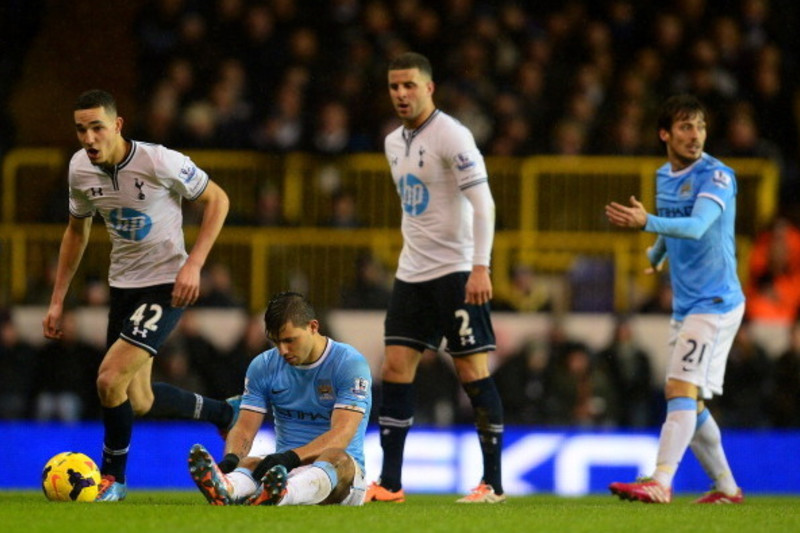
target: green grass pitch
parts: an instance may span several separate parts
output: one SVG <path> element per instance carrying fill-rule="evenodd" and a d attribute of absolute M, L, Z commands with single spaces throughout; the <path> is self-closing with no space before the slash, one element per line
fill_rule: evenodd
<path fill-rule="evenodd" d="M 785 532 L 800 531 L 800 499 L 788 496 L 764 497 L 748 497 L 744 505 L 691 505 L 691 496 L 680 496 L 670 505 L 649 505 L 620 501 L 610 496 L 601 495 L 577 498 L 565 498 L 549 495 L 511 497 L 507 503 L 498 505 L 467 505 L 454 503 L 456 496 L 428 495 L 409 495 L 405 504 L 368 504 L 361 508 L 325 507 L 215 507 L 208 505 L 198 492 L 178 491 L 132 491 L 125 502 L 102 504 L 56 503 L 47 501 L 39 491 L 0 491 L 0 533 L 75 532 L 139 533 L 144 532 L 276 533 L 293 532 L 311 533 L 468 532 L 496 533 L 515 532 L 537 533 L 554 532 L 617 532 L 626 533 L 657 532 L 680 533 L 751 532 L 756 531 Z"/>

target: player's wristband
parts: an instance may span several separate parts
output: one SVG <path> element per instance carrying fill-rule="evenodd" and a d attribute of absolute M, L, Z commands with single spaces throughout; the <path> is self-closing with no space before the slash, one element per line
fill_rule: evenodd
<path fill-rule="evenodd" d="M 239 465 L 240 459 L 238 455 L 231 453 L 227 453 L 224 457 L 218 464 L 219 469 L 226 474 L 231 472 Z"/>
<path fill-rule="evenodd" d="M 299 457 L 292 449 L 285 452 L 272 454 L 265 456 L 253 471 L 253 478 L 259 482 L 267 471 L 274 466 L 279 465 L 283 465 L 289 471 L 290 471 L 299 466 L 301 462 Z"/>

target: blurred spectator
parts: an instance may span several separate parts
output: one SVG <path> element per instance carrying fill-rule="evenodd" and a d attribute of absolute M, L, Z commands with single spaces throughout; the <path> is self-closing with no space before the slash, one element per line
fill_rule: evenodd
<path fill-rule="evenodd" d="M 446 357 L 437 351 L 429 350 L 424 350 L 419 365 L 419 369 L 414 382 L 415 399 L 414 412 L 414 424 L 445 427 L 464 421 L 459 415 L 459 398 L 462 393 L 462 388 L 457 379 L 450 356 Z"/>
<path fill-rule="evenodd" d="M 499 364 L 493 374 L 494 379 L 502 400 L 505 423 L 511 425 L 541 425 L 549 421 L 547 390 L 551 367 L 550 351 L 546 344 L 533 340 L 526 341 L 518 352 L 510 355 Z"/>
<path fill-rule="evenodd" d="M 44 269 L 39 276 L 33 276 L 34 272 L 28 272 L 30 281 L 26 290 L 24 301 L 23 303 L 33 305 L 45 305 L 49 304 L 53 289 L 58 261 L 57 257 L 52 257 L 45 260 L 43 267 Z M 69 300 L 67 304 L 72 305 L 76 304 L 76 297 L 72 296 Z"/>
<path fill-rule="evenodd" d="M 668 273 L 661 273 L 657 275 L 656 287 L 654 293 L 640 305 L 638 312 L 646 314 L 672 314 L 673 293 L 670 278 Z"/>
<path fill-rule="evenodd" d="M 225 264 L 219 262 L 215 262 L 207 266 L 201 273 L 200 295 L 195 305 L 199 307 L 240 308 L 244 307 L 243 301 L 236 293 L 230 268 Z"/>
<path fill-rule="evenodd" d="M 800 321 L 792 326 L 791 331 L 789 348 L 777 359 L 775 366 L 774 379 L 770 402 L 771 420 L 773 425 L 780 428 L 793 427 L 800 427 Z"/>
<path fill-rule="evenodd" d="M 176 330 L 169 340 L 168 356 L 163 364 L 159 363 L 159 379 L 180 387 L 192 387 L 186 389 L 214 398 L 226 398 L 231 388 L 230 384 L 229 369 L 222 359 L 218 350 L 201 332 L 195 309 L 188 308 L 183 314 Z M 240 389 L 233 394 L 242 393 Z M 153 381 L 158 381 L 154 376 Z"/>
<path fill-rule="evenodd" d="M 352 151 L 353 145 L 351 139 L 352 135 L 350 127 L 348 110 L 343 103 L 336 101 L 331 101 L 323 104 L 315 115 L 316 121 L 311 136 L 311 149 L 316 152 L 329 155 L 346 153 Z"/>
<path fill-rule="evenodd" d="M 173 337 L 164 344 L 155 360 L 152 376 L 153 382 L 164 382 L 201 394 L 210 396 L 205 385 L 198 372 L 194 369 L 186 347 L 183 343 Z"/>
<path fill-rule="evenodd" d="M 384 310 L 388 307 L 389 299 L 391 294 L 389 276 L 383 264 L 368 251 L 364 251 L 358 255 L 355 262 L 356 274 L 353 284 L 343 289 L 341 296 L 339 307 L 345 309 L 371 309 Z"/>
<path fill-rule="evenodd" d="M 262 315 L 258 314 L 250 317 L 240 339 L 235 344 L 225 356 L 228 364 L 230 365 L 234 383 L 237 378 L 240 378 L 239 389 L 243 387 L 245 373 L 252 359 L 257 355 L 271 348 L 273 345 L 266 336 L 264 319 Z"/>
<path fill-rule="evenodd" d="M 94 382 L 103 355 L 102 351 L 81 339 L 79 336 L 76 313 L 71 310 L 65 310 L 61 324 L 63 338 L 47 342 L 38 352 L 35 363 L 34 406 L 34 418 L 41 421 L 55 420 L 67 422 L 74 422 L 82 419 L 99 417 L 100 411 L 99 400 L 96 395 Z"/>
<path fill-rule="evenodd" d="M 784 325 L 788 328 L 796 321 L 800 304 L 800 231 L 787 220 L 783 218 L 777 218 L 769 229 L 758 235 L 751 251 L 748 282 L 746 286 L 747 306 L 747 316 L 750 320 Z"/>
<path fill-rule="evenodd" d="M 618 408 L 609 377 L 602 371 L 592 366 L 592 354 L 584 344 L 571 345 L 556 363 L 546 388 L 548 411 L 550 415 L 550 422 L 557 425 L 590 427 L 612 425 L 619 419 Z"/>
<path fill-rule="evenodd" d="M 777 145 L 761 137 L 758 130 L 752 105 L 746 102 L 741 102 L 733 107 L 726 121 L 725 135 L 713 152 L 721 156 L 747 158 L 762 158 L 775 162 L 782 169 L 783 163 L 781 154 Z"/>
<path fill-rule="evenodd" d="M 744 322 L 739 328 L 728 357 L 725 375 L 725 388 L 736 393 L 720 396 L 716 404 L 717 409 L 714 415 L 721 423 L 728 427 L 751 428 L 761 428 L 769 426 L 768 396 L 770 392 L 773 364 L 763 347 L 756 343 L 750 334 L 748 322 Z"/>
<path fill-rule="evenodd" d="M 578 256 L 573 262 L 567 275 L 569 289 L 571 293 L 570 298 L 570 310 L 577 312 L 611 312 L 614 308 L 614 266 L 611 260 L 601 257 Z"/>
<path fill-rule="evenodd" d="M 553 310 L 553 300 L 552 282 L 548 283 L 539 278 L 531 266 L 523 264 L 516 264 L 510 270 L 510 291 L 505 299 L 496 298 L 492 300 L 491 305 L 493 311 L 506 311 L 529 312 L 549 311 Z"/>
<path fill-rule="evenodd" d="M 654 411 L 653 399 L 654 395 L 652 384 L 653 373 L 649 354 L 642 349 L 635 340 L 629 317 L 618 317 L 614 327 L 614 332 L 611 344 L 599 352 L 596 357 L 596 369 L 610 378 L 613 402 L 618 411 L 617 424 L 624 427 L 649 427 L 653 421 L 650 417 Z"/>
<path fill-rule="evenodd" d="M 32 393 L 35 375 L 36 351 L 31 345 L 20 339 L 19 332 L 10 313 L 4 309 L 0 309 L 0 420 L 25 418 L 28 414 L 28 408 Z"/>
<path fill-rule="evenodd" d="M 351 229 L 363 226 L 358 217 L 358 208 L 356 204 L 356 195 L 351 189 L 340 188 L 331 195 L 330 202 L 330 216 L 321 225 L 334 228 Z"/>
<path fill-rule="evenodd" d="M 89 307 L 104 307 L 109 305 L 110 291 L 109 286 L 103 278 L 98 276 L 87 276 L 84 287 L 81 305 Z"/>

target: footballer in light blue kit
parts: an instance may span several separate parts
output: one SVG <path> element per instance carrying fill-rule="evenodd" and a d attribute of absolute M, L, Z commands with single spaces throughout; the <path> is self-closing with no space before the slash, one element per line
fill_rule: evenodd
<path fill-rule="evenodd" d="M 276 347 L 255 356 L 248 369 L 238 417 L 226 440 L 225 457 L 217 464 L 205 448 L 199 444 L 192 447 L 189 456 L 190 474 L 203 495 L 212 505 L 298 505 L 331 504 L 358 506 L 363 504 L 366 487 L 364 475 L 364 440 L 372 401 L 370 368 L 366 360 L 355 348 L 321 335 L 315 313 L 309 302 L 299 293 L 285 292 L 270 300 L 265 316 L 266 332 Z M 272 413 L 276 438 L 276 452 L 265 457 L 248 456 L 255 438 L 268 412 Z"/>
<path fill-rule="evenodd" d="M 658 123 L 659 137 L 667 149 L 668 162 L 656 172 L 656 215 L 649 214 L 635 197 L 630 198 L 631 207 L 614 202 L 607 205 L 605 211 L 610 222 L 618 226 L 641 229 L 658 235 L 655 244 L 647 251 L 652 272 L 658 272 L 668 258 L 673 289 L 673 314 L 670 325 L 670 358 L 665 389 L 667 416 L 661 432 L 655 470 L 652 475 L 630 483 L 612 483 L 609 490 L 623 499 L 653 503 L 669 503 L 672 498 L 672 481 L 686 449 L 690 447 L 713 482 L 713 488 L 695 503 L 742 503 L 743 495 L 732 474 L 722 447 L 720 430 L 703 401 L 722 394 L 727 357 L 744 314 L 745 298 L 738 278 L 735 245 L 735 227 L 737 183 L 732 169 L 703 151 L 706 138 L 706 110 L 694 96 L 678 95 L 668 98 L 662 108 Z"/>

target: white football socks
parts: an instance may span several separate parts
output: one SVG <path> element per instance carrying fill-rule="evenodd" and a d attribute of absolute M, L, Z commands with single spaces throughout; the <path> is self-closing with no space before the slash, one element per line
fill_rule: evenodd
<path fill-rule="evenodd" d="M 251 473 L 249 470 L 242 468 L 238 468 L 226 475 L 233 489 L 231 496 L 234 501 L 238 502 L 254 494 L 257 490 L 258 486 Z"/>
<path fill-rule="evenodd" d="M 322 461 L 318 461 L 294 475 L 289 477 L 287 487 L 287 492 L 277 506 L 292 505 L 315 505 L 326 499 L 338 482 L 335 468 L 329 463 Z"/>
<path fill-rule="evenodd" d="M 716 489 L 728 495 L 733 495 L 737 493 L 738 487 L 729 466 L 722 446 L 720 429 L 709 411 L 705 409 L 698 417 L 697 428 L 690 445 L 693 452 L 707 474 L 713 481 Z"/>
<path fill-rule="evenodd" d="M 666 488 L 671 488 L 673 479 L 679 464 L 688 447 L 695 432 L 697 417 L 697 401 L 690 398 L 681 397 L 669 400 L 667 406 L 668 414 L 660 435 L 656 469 L 652 478 Z"/>

